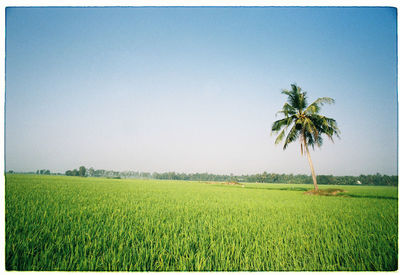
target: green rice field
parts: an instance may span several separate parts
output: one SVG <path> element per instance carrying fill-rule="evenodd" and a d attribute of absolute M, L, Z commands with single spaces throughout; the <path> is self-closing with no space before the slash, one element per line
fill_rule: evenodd
<path fill-rule="evenodd" d="M 152 180 L 139 180 L 27 175 L 7 175 L 5 188 L 6 270 L 65 271 L 225 271 L 386 271 L 397 270 L 398 256 L 398 191 L 396 187 L 356 186 L 337 187 L 348 191 L 339 196 L 317 196 L 304 194 L 313 185 L 265 184 L 250 183 L 243 186 L 233 186 L 200 182 Z M 320 186 L 322 190 L 333 186 Z"/>

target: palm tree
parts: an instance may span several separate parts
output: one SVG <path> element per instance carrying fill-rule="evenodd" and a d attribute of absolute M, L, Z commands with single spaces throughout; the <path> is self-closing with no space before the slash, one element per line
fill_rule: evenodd
<path fill-rule="evenodd" d="M 315 190 L 318 191 L 317 181 L 312 161 L 310 156 L 309 147 L 310 145 L 313 149 L 316 144 L 319 148 L 323 142 L 322 135 L 324 134 L 330 138 L 333 143 L 333 135 L 335 135 L 339 138 L 340 133 L 335 120 L 319 114 L 321 107 L 325 104 L 330 104 L 334 103 L 334 99 L 327 97 L 319 98 L 309 105 L 307 101 L 307 93 L 295 84 L 291 84 L 291 91 L 283 90 L 282 93 L 288 96 L 288 99 L 279 113 L 284 115 L 284 118 L 276 121 L 272 124 L 272 134 L 278 134 L 274 144 L 278 144 L 285 139 L 283 149 L 287 148 L 288 144 L 293 142 L 299 138 L 301 151 L 302 156 L 306 152 L 311 171 Z"/>

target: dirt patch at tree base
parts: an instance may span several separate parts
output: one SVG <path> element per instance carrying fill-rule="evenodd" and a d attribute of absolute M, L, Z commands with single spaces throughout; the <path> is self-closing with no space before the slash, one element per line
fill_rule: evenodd
<path fill-rule="evenodd" d="M 342 189 L 336 189 L 330 188 L 332 189 L 328 189 L 318 190 L 318 191 L 313 189 L 313 190 L 306 191 L 304 194 L 309 195 L 313 195 L 328 196 L 332 196 L 343 195 L 341 194 L 348 192 Z"/>

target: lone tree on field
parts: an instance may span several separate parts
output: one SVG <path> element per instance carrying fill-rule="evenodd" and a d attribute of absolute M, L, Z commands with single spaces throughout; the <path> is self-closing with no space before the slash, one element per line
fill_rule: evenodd
<path fill-rule="evenodd" d="M 285 139 L 283 149 L 285 150 L 289 143 L 293 142 L 299 138 L 302 156 L 304 152 L 306 152 L 312 175 L 315 190 L 318 190 L 317 180 L 308 147 L 311 146 L 313 149 L 316 144 L 319 148 L 323 142 L 322 135 L 324 134 L 330 138 L 333 143 L 333 135 L 335 135 L 339 138 L 340 133 L 335 120 L 319 114 L 321 107 L 325 104 L 330 104 L 334 103 L 334 99 L 327 97 L 319 98 L 309 105 L 307 101 L 307 93 L 295 84 L 291 84 L 291 90 L 284 90 L 281 92 L 289 97 L 279 114 L 284 114 L 284 118 L 276 121 L 272 125 L 272 134 L 279 134 L 275 141 L 276 145 Z"/>

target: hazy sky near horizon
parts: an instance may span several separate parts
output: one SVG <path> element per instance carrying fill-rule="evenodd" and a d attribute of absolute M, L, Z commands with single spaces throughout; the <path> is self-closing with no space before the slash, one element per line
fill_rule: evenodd
<path fill-rule="evenodd" d="M 328 96 L 336 99 L 336 104 L 324 106 L 321 113 L 336 119 L 341 132 L 341 139 L 332 143 L 326 138 L 323 146 L 311 152 L 317 174 L 350 175 L 383 173 L 397 175 L 397 117 L 396 10 L 392 8 L 260 8 L 165 7 L 161 8 L 6 8 L 6 117 L 5 138 L 6 170 L 29 171 L 45 168 L 58 173 L 83 165 L 97 169 L 115 170 L 197 172 L 248 174 L 263 172 L 310 174 L 306 157 L 300 155 L 300 145 L 296 141 L 283 152 L 282 145 L 275 145 L 270 129 L 278 111 L 287 99 L 280 91 L 296 83 L 308 92 L 310 102 L 319 97 Z"/>

